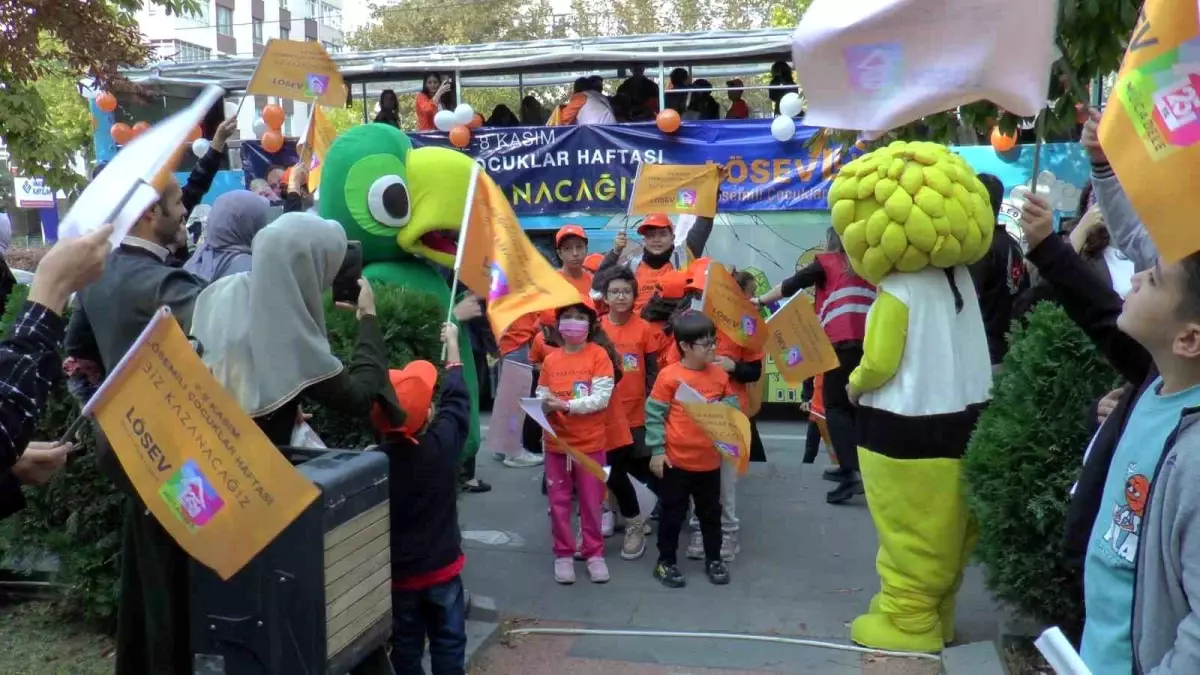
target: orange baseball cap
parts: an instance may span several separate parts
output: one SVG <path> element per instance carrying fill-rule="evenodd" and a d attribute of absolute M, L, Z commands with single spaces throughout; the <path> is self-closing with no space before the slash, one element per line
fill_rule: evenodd
<path fill-rule="evenodd" d="M 559 229 L 555 236 L 555 241 L 556 247 L 561 246 L 564 239 L 572 236 L 580 238 L 587 242 L 588 238 L 586 233 L 582 227 L 576 224 L 568 224 Z"/>
<path fill-rule="evenodd" d="M 604 254 L 598 253 L 591 253 L 584 259 L 583 266 L 584 268 L 594 273 L 598 271 L 601 264 L 604 258 Z"/>
<path fill-rule="evenodd" d="M 673 224 L 665 213 L 652 213 L 647 215 L 638 227 L 638 234 L 644 234 L 647 229 L 658 228 L 672 228 Z"/>
<path fill-rule="evenodd" d="M 371 420 L 376 430 L 382 435 L 398 433 L 413 440 L 426 423 L 436 389 L 438 373 L 436 367 L 428 361 L 418 360 L 410 363 L 404 368 L 389 370 L 389 379 L 401 408 L 405 414 L 405 421 L 400 427 L 393 427 L 389 425 L 381 407 L 377 403 L 371 413 Z"/>
<path fill-rule="evenodd" d="M 656 291 L 659 297 L 663 299 L 672 300 L 680 299 L 684 297 L 689 289 L 689 285 L 691 281 L 691 277 L 688 271 L 673 271 L 662 274 L 658 279 L 656 283 Z"/>

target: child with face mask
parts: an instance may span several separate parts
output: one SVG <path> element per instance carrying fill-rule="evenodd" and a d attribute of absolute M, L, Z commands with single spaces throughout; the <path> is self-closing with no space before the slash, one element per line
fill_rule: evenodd
<path fill-rule="evenodd" d="M 586 562 L 589 576 L 594 583 L 606 583 L 610 577 L 604 557 L 604 540 L 601 529 L 601 503 L 605 495 L 605 485 L 601 480 L 573 464 L 562 443 L 588 455 L 602 465 L 606 462 L 608 408 L 617 378 L 615 354 L 601 327 L 595 307 L 590 298 L 581 297 L 580 302 L 556 311 L 556 325 L 551 329 L 547 341 L 562 347 L 547 350 L 538 378 L 536 397 L 542 400 L 547 419 L 558 437 L 544 436 L 546 478 L 555 559 L 554 574 L 558 584 L 575 583 L 574 559 L 576 544 L 571 525 L 572 497 L 578 497 L 582 540 L 579 552 Z"/>

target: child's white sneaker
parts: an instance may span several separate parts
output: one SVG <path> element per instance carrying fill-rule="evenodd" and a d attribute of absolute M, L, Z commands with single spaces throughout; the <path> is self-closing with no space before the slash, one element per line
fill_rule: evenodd
<path fill-rule="evenodd" d="M 609 538 L 613 536 L 615 531 L 615 516 L 612 511 L 604 510 L 601 517 L 601 533 L 604 538 Z"/>
<path fill-rule="evenodd" d="M 607 583 L 610 579 L 610 574 L 605 561 L 603 558 L 593 558 L 587 561 L 587 567 L 590 580 L 594 583 L 600 584 Z"/>
<path fill-rule="evenodd" d="M 554 574 L 556 583 L 567 585 L 575 583 L 576 578 L 573 558 L 556 558 L 554 565 Z"/>
<path fill-rule="evenodd" d="M 643 521 L 639 518 L 628 521 L 625 531 L 621 557 L 626 560 L 635 560 L 641 558 L 645 552 L 646 544 L 646 536 Z"/>
<path fill-rule="evenodd" d="M 703 537 L 701 531 L 695 529 L 692 533 L 686 553 L 687 558 L 695 560 L 703 560 L 705 556 Z"/>

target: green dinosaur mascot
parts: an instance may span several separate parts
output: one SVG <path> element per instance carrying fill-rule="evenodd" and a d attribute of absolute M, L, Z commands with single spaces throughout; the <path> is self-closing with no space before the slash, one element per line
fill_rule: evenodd
<path fill-rule="evenodd" d="M 444 148 L 413 148 L 410 139 L 395 127 L 384 124 L 359 125 L 338 136 L 321 165 L 319 210 L 323 217 L 340 222 L 350 240 L 362 241 L 364 276 L 374 283 L 416 289 L 433 294 L 448 311 L 452 298 L 451 288 L 435 265 L 452 269 L 474 160 L 462 153 Z M 461 453 L 462 460 L 475 456 L 480 446 L 478 381 L 470 342 L 464 339 L 461 345 L 464 375 L 471 397 L 471 425 L 467 442 Z"/>

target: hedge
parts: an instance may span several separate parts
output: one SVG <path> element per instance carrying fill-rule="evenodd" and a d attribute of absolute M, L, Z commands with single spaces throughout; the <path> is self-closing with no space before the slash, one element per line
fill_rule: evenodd
<path fill-rule="evenodd" d="M 1069 631 L 1082 625 L 1083 611 L 1079 572 L 1065 567 L 1062 543 L 1070 488 L 1077 478 L 1095 420 L 1087 420 L 1090 405 L 1117 385 L 1119 378 L 1082 331 L 1055 304 L 1041 303 L 1030 313 L 1026 327 L 1015 325 L 1003 371 L 995 380 L 991 400 L 972 437 L 964 463 L 970 505 L 982 531 L 975 556 L 984 566 L 987 585 L 997 597 L 1024 615 L 1045 624 L 1062 626 Z"/>
<path fill-rule="evenodd" d="M 7 557 L 50 553 L 58 558 L 60 567 L 56 580 L 63 592 L 59 606 L 67 616 L 94 622 L 106 630 L 115 629 L 123 498 L 97 470 L 90 428 L 66 467 L 45 486 L 25 489 L 28 504 L 22 512 L 0 523 L 0 550 Z M 389 363 L 399 367 L 415 358 L 436 359 L 441 352 L 438 328 L 447 311 L 430 294 L 386 287 L 376 288 L 377 310 L 389 350 Z M 330 448 L 359 448 L 371 442 L 368 425 L 336 416 L 314 406 L 310 423 Z M 64 386 L 52 393 L 33 438 L 59 439 L 80 409 Z M 350 361 L 358 325 L 352 313 L 334 310 L 327 297 L 326 320 L 332 351 L 346 363 Z M 5 335 L 24 301 L 28 288 L 19 285 L 12 293 L 2 319 Z"/>

